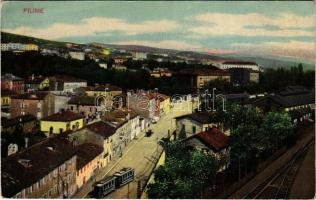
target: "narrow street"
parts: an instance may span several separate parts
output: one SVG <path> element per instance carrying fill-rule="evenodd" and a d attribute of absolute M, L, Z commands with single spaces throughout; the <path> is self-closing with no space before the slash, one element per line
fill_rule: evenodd
<path fill-rule="evenodd" d="M 138 139 L 133 140 L 126 148 L 123 152 L 123 156 L 114 160 L 106 167 L 101 170 L 96 176 L 96 181 L 100 180 L 104 177 L 112 175 L 124 167 L 131 167 L 135 169 L 135 177 L 134 181 L 127 185 L 121 188 L 117 189 L 113 192 L 108 195 L 107 198 L 136 198 L 137 194 L 137 187 L 138 181 L 142 181 L 143 185 L 147 179 L 151 174 L 157 159 L 163 149 L 158 145 L 158 141 L 162 138 L 168 134 L 169 129 L 171 134 L 176 128 L 176 126 L 174 118 L 183 115 L 191 113 L 193 109 L 181 109 L 186 103 L 177 103 L 173 109 L 171 109 L 169 114 L 162 117 L 156 124 L 152 124 L 148 129 L 152 129 L 153 133 L 150 137 L 146 137 L 144 132 L 139 134 Z M 93 180 L 89 181 L 73 198 L 82 198 L 87 197 L 88 193 L 92 191 Z"/>

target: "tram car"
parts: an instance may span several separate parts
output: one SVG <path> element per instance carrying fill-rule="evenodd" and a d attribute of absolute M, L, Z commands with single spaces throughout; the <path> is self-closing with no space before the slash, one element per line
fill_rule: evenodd
<path fill-rule="evenodd" d="M 115 183 L 117 188 L 121 187 L 130 182 L 133 181 L 134 177 L 134 169 L 129 167 L 125 168 L 124 168 L 114 174 L 114 177 L 116 177 Z"/>
<path fill-rule="evenodd" d="M 96 183 L 94 186 L 93 196 L 96 198 L 103 198 L 108 194 L 115 190 L 116 184 L 116 177 L 114 176 L 109 176 Z"/>

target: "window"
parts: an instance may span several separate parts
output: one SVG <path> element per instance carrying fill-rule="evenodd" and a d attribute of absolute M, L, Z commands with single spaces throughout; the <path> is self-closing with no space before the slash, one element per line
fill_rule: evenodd
<path fill-rule="evenodd" d="M 196 133 L 196 127 L 194 125 L 192 128 L 192 132 L 195 133 Z"/>

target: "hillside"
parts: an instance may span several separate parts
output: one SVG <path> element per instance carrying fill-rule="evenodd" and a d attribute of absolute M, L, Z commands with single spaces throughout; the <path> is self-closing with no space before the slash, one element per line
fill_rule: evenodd
<path fill-rule="evenodd" d="M 10 42 L 17 43 L 34 43 L 40 45 L 50 45 L 60 47 L 65 46 L 66 43 L 64 42 L 53 41 L 37 38 L 26 36 L 9 33 L 3 32 L 1 32 L 1 43 L 6 43 Z"/>
<path fill-rule="evenodd" d="M 182 56 L 191 58 L 196 59 L 209 59 L 218 62 L 230 60 L 234 60 L 251 61 L 257 63 L 265 68 L 275 68 L 280 67 L 289 68 L 293 66 L 296 66 L 300 63 L 302 63 L 305 70 L 311 69 L 315 68 L 314 64 L 304 61 L 291 60 L 287 58 L 264 57 L 262 56 L 251 56 L 238 54 L 214 55 L 209 54 L 201 52 L 185 51 L 176 50 L 172 49 L 164 49 L 152 47 L 137 45 L 121 45 L 111 44 L 95 43 L 91 43 L 87 45 L 96 45 L 112 49 L 116 49 L 130 51 L 142 51 L 150 53 L 164 54 L 168 54 L 174 56 Z M 4 43 L 8 42 L 29 43 L 35 43 L 39 45 L 48 45 L 60 47 L 64 47 L 67 42 L 61 42 L 42 39 L 26 36 L 19 35 L 3 32 L 1 32 L 1 42 Z"/>

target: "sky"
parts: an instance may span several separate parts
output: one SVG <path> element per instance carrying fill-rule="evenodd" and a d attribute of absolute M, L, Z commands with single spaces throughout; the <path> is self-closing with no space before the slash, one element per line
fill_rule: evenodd
<path fill-rule="evenodd" d="M 71 1 L 67 2 L 35 1 L 21 2 L 4 2 L 2 6 L 1 31 L 53 40 L 80 43 L 98 42 L 103 43 L 141 45 L 163 48 L 199 51 L 215 54 L 235 53 L 249 55 L 271 55 L 313 61 L 315 57 L 315 9 L 313 1 L 248 1 L 244 2 L 232 1 L 202 1 L 196 2 L 182 1 L 146 2 L 132 1 L 101 1 L 89 2 Z M 42 9 L 44 13 L 30 13 L 25 10 L 29 9 Z"/>

